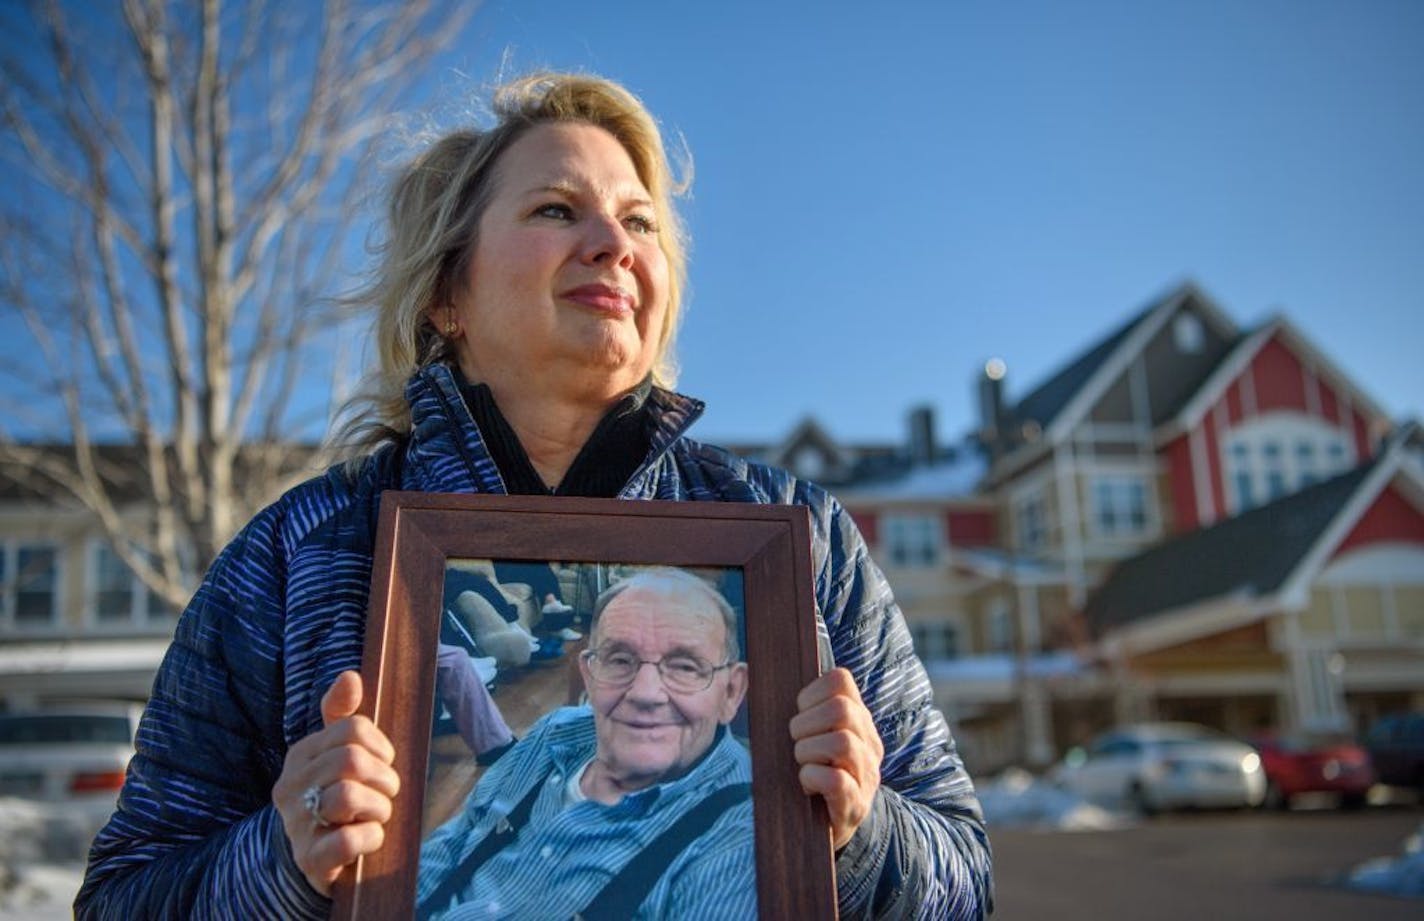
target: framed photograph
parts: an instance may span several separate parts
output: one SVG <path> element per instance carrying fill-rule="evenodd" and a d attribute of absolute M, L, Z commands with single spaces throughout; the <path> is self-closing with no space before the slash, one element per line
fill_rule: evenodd
<path fill-rule="evenodd" d="M 824 804 L 801 791 L 789 727 L 798 692 L 819 673 L 807 511 L 793 506 L 387 492 L 382 497 L 364 658 L 362 710 L 391 738 L 402 785 L 381 851 L 357 861 L 335 885 L 333 918 L 346 919 L 501 917 L 675 917 L 707 909 L 751 909 L 761 918 L 835 918 L 836 909 L 832 851 Z"/>

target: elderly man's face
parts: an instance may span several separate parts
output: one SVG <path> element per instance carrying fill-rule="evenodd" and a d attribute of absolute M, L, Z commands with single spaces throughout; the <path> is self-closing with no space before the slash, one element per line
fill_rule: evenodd
<path fill-rule="evenodd" d="M 641 665 L 630 684 L 615 688 L 593 679 L 587 662 L 581 661 L 581 670 L 595 716 L 599 763 L 624 791 L 641 788 L 682 773 L 710 747 L 718 725 L 731 721 L 746 691 L 746 666 L 742 662 L 715 672 L 708 689 L 691 693 L 669 690 L 654 665 Z M 636 586 L 616 597 L 602 612 L 593 637 L 594 649 L 602 655 L 621 650 L 649 664 L 671 656 L 694 656 L 710 666 L 722 665 L 726 657 L 725 628 L 722 617 L 709 600 L 696 593 L 672 595 Z"/>

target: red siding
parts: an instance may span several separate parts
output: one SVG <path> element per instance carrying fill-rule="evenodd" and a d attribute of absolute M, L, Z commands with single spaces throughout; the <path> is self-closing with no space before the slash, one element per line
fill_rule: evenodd
<path fill-rule="evenodd" d="M 1424 544 L 1424 514 L 1407 501 L 1392 485 L 1384 490 L 1346 538 L 1335 550 L 1334 556 L 1339 556 L 1353 549 L 1374 543 L 1397 542 Z"/>
<path fill-rule="evenodd" d="M 1305 411 L 1307 406 L 1305 392 L 1304 371 L 1297 357 L 1281 342 L 1279 332 L 1263 346 L 1252 362 L 1253 383 L 1255 388 L 1256 410 L 1258 414 L 1281 410 Z"/>
<path fill-rule="evenodd" d="M 1373 447 L 1370 440 L 1367 421 L 1363 414 L 1356 410 L 1352 410 L 1352 426 L 1355 443 L 1356 457 L 1362 461 L 1374 454 Z"/>
<path fill-rule="evenodd" d="M 1226 500 L 1221 449 L 1216 428 L 1212 425 L 1204 425 L 1210 487 L 1212 496 L 1212 506 L 1218 519 L 1226 514 Z"/>
<path fill-rule="evenodd" d="M 1340 421 L 1340 411 L 1339 402 L 1336 396 L 1334 388 L 1323 379 L 1317 378 L 1322 415 L 1330 422 L 1338 425 Z"/>
<path fill-rule="evenodd" d="M 1171 442 L 1163 452 L 1167 463 L 1174 523 L 1174 534 L 1198 528 L 1201 523 L 1198 518 L 1194 476 L 1191 454 L 1190 435 L 1184 435 Z"/>
<path fill-rule="evenodd" d="M 959 546 L 977 546 L 994 545 L 996 537 L 995 518 L 992 510 L 975 510 L 947 511 L 946 516 L 946 524 L 951 544 Z"/>
<path fill-rule="evenodd" d="M 1244 417 L 1241 378 L 1238 377 L 1228 388 L 1226 393 L 1227 421 L 1231 427 L 1238 425 Z M 1246 373 L 1250 373 L 1248 368 Z"/>
<path fill-rule="evenodd" d="M 875 547 L 878 537 L 878 516 L 873 510 L 863 509 L 846 509 L 861 532 L 867 544 Z"/>

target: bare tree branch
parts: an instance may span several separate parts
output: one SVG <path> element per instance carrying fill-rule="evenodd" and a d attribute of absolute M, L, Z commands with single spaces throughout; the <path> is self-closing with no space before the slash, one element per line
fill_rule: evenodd
<path fill-rule="evenodd" d="M 0 471 L 17 489 L 89 510 L 119 557 L 157 594 L 178 605 L 239 522 L 310 471 L 314 447 L 296 442 L 293 433 L 319 434 L 326 402 L 303 397 L 333 333 L 331 313 L 318 307 L 331 292 L 355 217 L 352 202 L 371 164 L 365 153 L 427 64 L 463 27 L 473 7 L 458 0 L 327 0 L 319 5 L 253 0 L 126 0 L 112 7 L 64 0 L 30 0 L 7 9 L 7 27 L 22 34 L 0 54 L 0 161 L 26 178 L 0 206 L 0 321 L 26 344 L 0 352 Z"/>

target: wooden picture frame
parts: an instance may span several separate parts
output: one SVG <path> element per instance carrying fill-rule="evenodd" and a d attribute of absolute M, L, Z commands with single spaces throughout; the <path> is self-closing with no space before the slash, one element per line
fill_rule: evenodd
<path fill-rule="evenodd" d="M 446 561 L 468 559 L 520 561 L 594 561 L 618 564 L 740 569 L 744 595 L 745 659 L 748 666 L 747 735 L 750 749 L 759 918 L 835 918 L 836 900 L 831 842 L 824 802 L 801 791 L 788 723 L 796 711 L 796 694 L 819 673 L 807 509 L 795 506 L 391 492 L 382 495 L 362 674 L 364 690 L 361 711 L 391 738 L 402 785 L 382 848 L 348 868 L 335 885 L 333 919 L 380 919 L 411 916 L 421 840 L 421 817 L 435 695 L 435 663 Z"/>

